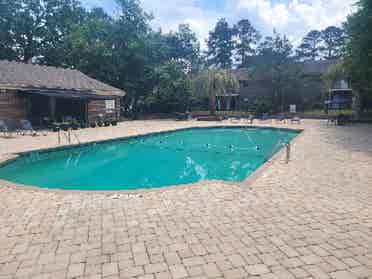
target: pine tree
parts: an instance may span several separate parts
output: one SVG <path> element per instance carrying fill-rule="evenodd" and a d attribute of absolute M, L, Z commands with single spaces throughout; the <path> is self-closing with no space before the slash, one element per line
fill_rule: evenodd
<path fill-rule="evenodd" d="M 232 59 L 234 47 L 234 43 L 233 38 L 234 32 L 233 28 L 231 28 L 226 20 L 222 18 L 217 23 L 213 31 L 209 32 L 209 37 L 207 41 L 208 50 L 207 53 L 207 60 L 208 64 L 217 68 L 228 69 L 232 67 Z"/>
<path fill-rule="evenodd" d="M 303 61 L 309 61 L 309 60 L 313 61 L 317 60 L 321 57 L 322 43 L 322 33 L 316 30 L 312 30 L 302 39 L 302 43 L 301 44 L 297 50 L 297 56 L 298 60 Z"/>

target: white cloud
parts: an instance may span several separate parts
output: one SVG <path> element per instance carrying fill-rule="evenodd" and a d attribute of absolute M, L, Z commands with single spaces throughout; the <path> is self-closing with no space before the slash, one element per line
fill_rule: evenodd
<path fill-rule="evenodd" d="M 145 10 L 154 14 L 153 26 L 156 28 L 160 28 L 165 32 L 177 30 L 179 24 L 184 23 L 189 24 L 192 29 L 196 34 L 200 41 L 203 49 L 205 47 L 205 40 L 208 36 L 209 31 L 213 28 L 218 18 L 223 16 L 222 13 L 206 10 L 202 8 L 197 0 L 175 0 L 171 1 L 155 0 L 142 0 L 142 4 Z"/>
<path fill-rule="evenodd" d="M 290 0 L 285 3 L 277 1 L 265 0 L 237 0 L 236 11 L 241 17 L 250 16 L 256 19 L 259 26 L 264 29 L 264 32 L 269 32 L 274 28 L 280 32 L 288 35 L 292 40 L 295 43 L 310 30 L 315 29 L 321 30 L 328 26 L 333 25 L 339 26 L 345 21 L 347 17 L 352 11 L 355 0 Z"/>
<path fill-rule="evenodd" d="M 213 29 L 218 19 L 224 16 L 232 24 L 243 18 L 248 18 L 259 31 L 264 35 L 271 33 L 274 28 L 278 31 L 287 35 L 294 44 L 298 44 L 302 37 L 308 32 L 313 29 L 321 30 L 330 25 L 340 25 L 352 11 L 352 7 L 356 0 L 141 0 L 143 8 L 148 12 L 152 12 L 155 18 L 152 24 L 154 28 L 160 28 L 165 32 L 172 30 L 176 30 L 180 23 L 188 23 L 196 34 L 200 40 L 202 47 L 205 48 L 205 39 L 207 39 L 209 31 Z M 83 0 L 87 6 L 103 6 L 110 11 L 115 11 L 115 0 Z"/>

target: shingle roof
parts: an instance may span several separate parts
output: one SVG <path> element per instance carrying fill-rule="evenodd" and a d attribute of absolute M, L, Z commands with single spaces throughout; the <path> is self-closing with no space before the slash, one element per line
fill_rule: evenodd
<path fill-rule="evenodd" d="M 58 68 L 54 67 L 20 63 L 16 62 L 12 62 L 4 60 L 0 60 L 0 87 L 7 87 L 21 89 L 56 89 L 61 91 L 65 90 L 69 90 L 89 92 L 93 94 L 108 96 L 124 96 L 125 92 L 121 90 L 89 77 L 78 70 Z"/>
<path fill-rule="evenodd" d="M 292 65 L 297 65 L 299 71 L 305 76 L 320 76 L 326 73 L 331 66 L 337 63 L 337 60 L 320 60 L 318 61 L 299 62 Z M 245 68 L 240 68 L 231 71 L 234 73 L 240 81 L 255 79 L 258 80 L 263 80 L 267 77 L 267 73 L 262 71 L 258 72 L 258 76 L 254 74 L 254 70 Z"/>
<path fill-rule="evenodd" d="M 303 73 L 306 75 L 322 75 L 326 73 L 328 71 L 329 67 L 337 63 L 337 60 L 319 60 L 321 61 L 304 62 L 301 64 Z"/>

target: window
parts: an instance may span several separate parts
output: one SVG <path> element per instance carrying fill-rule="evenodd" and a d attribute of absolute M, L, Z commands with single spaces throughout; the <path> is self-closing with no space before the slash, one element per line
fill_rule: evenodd
<path fill-rule="evenodd" d="M 105 100 L 105 106 L 106 110 L 114 110 L 115 108 L 115 100 Z"/>
<path fill-rule="evenodd" d="M 239 83 L 240 83 L 240 87 L 243 88 L 248 87 L 248 81 L 246 80 L 240 80 Z"/>

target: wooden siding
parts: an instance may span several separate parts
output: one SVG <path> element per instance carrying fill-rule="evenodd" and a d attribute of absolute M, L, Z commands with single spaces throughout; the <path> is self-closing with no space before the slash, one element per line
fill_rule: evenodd
<path fill-rule="evenodd" d="M 114 120 L 119 120 L 120 116 L 120 98 L 116 98 L 115 101 L 115 109 L 111 110 L 107 110 L 105 100 L 92 100 L 88 101 L 87 108 L 87 115 L 88 123 L 92 123 L 96 122 L 100 114 L 105 118 L 111 119 Z"/>
<path fill-rule="evenodd" d="M 284 88 L 287 98 L 291 98 L 293 102 L 294 101 L 299 102 L 298 105 L 303 104 L 322 104 L 322 98 L 326 92 L 325 85 L 320 76 L 304 76 L 297 84 L 293 84 Z M 252 80 L 248 81 L 241 82 L 240 93 L 240 98 L 242 102 L 254 103 L 258 99 L 264 97 L 269 97 L 274 95 L 273 87 L 269 80 Z"/>
<path fill-rule="evenodd" d="M 27 116 L 26 104 L 25 99 L 18 95 L 17 91 L 16 90 L 6 89 L 0 89 L 0 118 L 1 120 L 10 119 L 25 119 Z"/>

